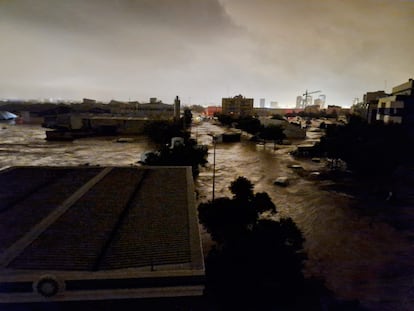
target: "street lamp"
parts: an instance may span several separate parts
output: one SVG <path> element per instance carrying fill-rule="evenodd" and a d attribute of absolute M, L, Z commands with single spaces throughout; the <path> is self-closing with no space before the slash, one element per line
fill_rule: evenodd
<path fill-rule="evenodd" d="M 207 134 L 212 137 L 213 145 L 213 170 L 212 187 L 212 201 L 214 201 L 215 197 L 215 174 L 216 150 L 216 146 L 217 136 L 213 135 L 215 134 L 209 133 L 211 134 Z"/>

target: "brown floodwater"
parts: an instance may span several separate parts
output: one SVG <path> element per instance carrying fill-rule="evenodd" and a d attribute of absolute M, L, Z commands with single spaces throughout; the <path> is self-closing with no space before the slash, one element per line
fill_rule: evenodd
<path fill-rule="evenodd" d="M 308 171 L 319 171 L 327 164 L 295 159 L 289 154 L 296 146 L 280 146 L 274 151 L 273 144 L 259 145 L 243 139 L 241 143 L 217 143 L 216 151 L 215 197 L 231 195 L 228 189 L 230 182 L 239 176 L 245 176 L 254 183 L 256 192 L 266 191 L 274 201 L 281 216 L 291 217 L 302 231 L 306 239 L 305 248 L 309 258 L 306 264 L 305 274 L 324 277 L 327 285 L 341 299 L 358 299 L 364 307 L 370 310 L 398 310 L 405 311 L 414 310 L 414 253 L 413 240 L 408 238 L 407 232 L 413 230 L 397 230 L 381 218 L 362 213 L 354 207 L 359 204 L 354 197 L 340 192 L 321 190 L 321 184 L 329 184 L 328 181 L 311 180 L 301 177 L 287 165 L 299 164 Z M 132 143 L 117 143 L 115 137 L 99 137 L 80 139 L 70 142 L 49 142 L 45 140 L 45 130 L 38 125 L 17 125 L 1 124 L 0 129 L 0 168 L 17 165 L 54 165 L 58 166 L 71 165 L 137 165 L 141 153 L 154 148 L 144 137 L 138 135 Z M 223 132 L 221 128 L 208 122 L 204 122 L 194 125 L 191 133 L 200 143 L 209 145 L 209 162 L 196 180 L 199 201 L 211 200 L 212 192 L 212 167 L 213 157 L 212 138 L 207 134 Z M 287 176 L 290 181 L 289 187 L 278 187 L 272 183 L 279 176 Z"/>

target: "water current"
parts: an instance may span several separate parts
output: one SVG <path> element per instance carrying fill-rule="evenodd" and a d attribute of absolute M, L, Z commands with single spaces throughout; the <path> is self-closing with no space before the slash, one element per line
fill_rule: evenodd
<path fill-rule="evenodd" d="M 309 258 L 306 264 L 306 275 L 322 276 L 326 281 L 326 285 L 341 299 L 358 299 L 362 306 L 370 310 L 394 310 L 407 311 L 414 310 L 414 256 L 413 239 L 409 237 L 407 232 L 412 233 L 412 229 L 399 231 L 382 219 L 363 214 L 353 207 L 358 204 L 353 197 L 340 192 L 321 190 L 320 184 L 329 182 L 303 178 L 288 166 L 292 164 L 299 164 L 308 171 L 318 171 L 327 164 L 295 159 L 288 153 L 294 149 L 294 145 L 279 146 L 275 151 L 273 144 L 259 145 L 244 139 L 239 143 L 216 143 L 215 197 L 230 196 L 228 188 L 231 181 L 240 176 L 245 176 L 254 183 L 256 192 L 265 191 L 271 196 L 281 216 L 291 217 L 302 231 L 306 239 L 305 248 Z M 99 137 L 79 139 L 71 142 L 46 142 L 44 129 L 37 125 L 17 125 L 1 124 L 0 129 L 0 169 L 10 166 L 21 165 L 136 165 L 142 152 L 154 149 L 144 136 L 134 137 L 134 142 L 122 143 L 116 142 L 116 137 Z M 211 133 L 216 134 L 223 132 L 222 128 L 208 122 L 193 125 L 192 134 L 199 143 L 209 145 L 209 162 L 196 180 L 199 201 L 210 200 L 212 195 L 213 153 Z M 289 177 L 290 183 L 288 187 L 280 187 L 273 184 L 274 179 L 281 176 Z M 308 140 L 317 138 L 310 135 Z"/>

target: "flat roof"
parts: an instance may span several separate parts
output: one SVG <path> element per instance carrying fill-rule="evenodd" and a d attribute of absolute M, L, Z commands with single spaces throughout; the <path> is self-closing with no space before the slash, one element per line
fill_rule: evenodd
<path fill-rule="evenodd" d="M 45 297 L 39 290 L 45 279 L 58 287 L 57 292 L 46 299 L 53 300 L 69 300 L 201 295 L 203 287 L 204 265 L 195 205 L 193 180 L 190 167 L 12 167 L 0 172 L 0 292 L 0 302 L 44 301 Z"/>

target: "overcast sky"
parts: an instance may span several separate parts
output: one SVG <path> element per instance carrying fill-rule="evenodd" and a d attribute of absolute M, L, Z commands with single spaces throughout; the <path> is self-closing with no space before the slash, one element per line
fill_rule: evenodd
<path fill-rule="evenodd" d="M 170 104 L 178 94 L 184 104 L 221 104 L 221 98 L 239 94 L 255 98 L 255 105 L 259 105 L 259 98 L 265 98 L 267 106 L 273 100 L 285 107 L 294 106 L 297 96 L 307 91 L 321 90 L 330 105 L 350 106 L 354 98 L 361 97 L 367 91 L 385 90 L 390 92 L 392 87 L 414 77 L 414 0 L 96 0 L 0 0 L 0 98 L 21 98 L 25 99 L 52 98 L 80 100 L 85 97 L 106 101 L 113 99 L 147 101 L 149 97 L 157 97 Z"/>

